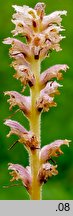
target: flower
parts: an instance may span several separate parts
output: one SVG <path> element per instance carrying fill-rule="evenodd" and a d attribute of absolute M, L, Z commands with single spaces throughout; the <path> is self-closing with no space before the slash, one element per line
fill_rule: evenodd
<path fill-rule="evenodd" d="M 13 178 L 9 181 L 13 182 L 11 181 L 18 180 L 16 181 L 21 180 L 22 180 L 23 185 L 26 187 L 29 192 L 30 192 L 32 177 L 31 179 L 31 175 L 28 167 L 24 168 L 24 167 L 18 164 L 14 164 L 10 163 L 7 165 L 9 165 L 8 170 L 14 170 L 11 172 L 10 173 Z"/>
<path fill-rule="evenodd" d="M 40 79 L 40 87 L 42 90 L 40 91 L 40 95 L 36 103 L 36 108 L 37 106 L 38 111 L 48 111 L 50 107 L 58 105 L 54 102 L 54 95 L 59 93 L 58 88 L 59 87 L 63 86 L 59 84 L 55 81 L 52 81 L 48 83 L 48 81 L 49 81 L 54 78 L 56 77 L 57 79 L 61 79 L 62 77 L 62 73 L 59 71 L 64 70 L 65 72 L 68 68 L 69 67 L 65 64 L 61 65 L 63 64 L 59 64 L 54 66 L 53 66 L 48 69 L 42 73 L 41 72 Z"/>
<path fill-rule="evenodd" d="M 58 174 L 58 171 L 56 170 L 57 166 L 56 164 L 55 166 L 50 164 L 51 163 L 46 162 L 48 163 L 42 164 L 42 165 L 39 171 L 38 176 L 38 182 L 39 180 L 40 184 L 45 183 L 47 183 L 45 182 L 49 179 L 48 178 L 52 177 L 53 174 L 54 176 Z"/>
<path fill-rule="evenodd" d="M 13 66 L 16 71 L 16 75 L 15 73 L 14 76 L 17 80 L 19 79 L 23 85 L 24 86 L 23 91 L 25 87 L 28 83 L 30 87 L 33 86 L 34 86 L 35 82 L 35 78 L 33 72 L 32 74 L 30 66 L 24 58 L 24 56 L 21 52 L 21 54 L 17 54 L 15 57 L 14 55 L 15 61 L 12 62 L 11 66 Z"/>
<path fill-rule="evenodd" d="M 36 106 L 38 110 L 39 111 L 43 111 L 41 110 L 45 111 L 48 111 L 50 107 L 58 105 L 54 102 L 54 96 L 55 94 L 59 94 L 59 92 L 58 87 L 62 87 L 62 85 L 61 85 L 55 81 L 50 81 L 52 82 L 48 82 L 45 87 L 46 88 L 44 88 L 40 91 L 40 95 L 36 102 Z"/>
<path fill-rule="evenodd" d="M 16 39 L 12 38 L 9 38 L 5 39 L 3 43 L 6 44 L 11 44 L 12 46 L 13 47 L 9 50 L 11 51 L 9 52 L 11 57 L 15 59 L 16 60 L 12 62 L 11 67 L 12 65 L 17 72 L 14 76 L 15 78 L 20 79 L 21 83 L 26 86 L 28 83 L 31 86 L 33 86 L 35 82 L 35 78 L 34 75 L 31 70 L 30 64 L 32 53 L 31 55 L 31 50 L 28 45 L 25 44 Z"/>
<path fill-rule="evenodd" d="M 31 57 L 31 54 L 29 46 L 25 44 L 19 40 L 14 38 L 9 38 L 11 37 L 7 38 L 6 38 L 3 43 L 5 44 L 9 44 L 10 45 L 11 43 L 12 47 L 10 50 L 10 54 L 12 58 L 13 56 L 18 54 L 21 53 L 23 54 L 25 59 L 29 62 Z"/>
<path fill-rule="evenodd" d="M 15 30 L 12 31 L 13 36 L 15 36 L 19 34 L 21 34 L 27 38 L 28 42 L 31 42 L 33 35 L 34 37 L 32 29 L 28 26 L 25 24 L 23 20 L 12 20 L 12 22 L 16 25 Z"/>
<path fill-rule="evenodd" d="M 40 95 L 46 94 L 51 95 L 49 96 L 54 95 L 59 93 L 58 88 L 58 87 L 62 87 L 62 85 L 61 85 L 55 81 L 52 81 L 47 83 L 45 88 L 42 89 L 40 93 L 42 94 Z"/>
<path fill-rule="evenodd" d="M 19 136 L 22 136 L 23 134 L 27 134 L 27 130 L 19 123 L 16 121 L 14 121 L 9 119 L 7 120 L 3 123 L 11 128 L 11 130 L 7 136 L 9 137 L 10 135 L 14 133 L 15 134 Z"/>
<path fill-rule="evenodd" d="M 43 30 L 47 28 L 51 23 L 51 26 L 54 22 L 55 23 L 60 26 L 61 26 L 61 22 L 62 20 L 61 16 L 63 15 L 67 15 L 67 11 L 65 10 L 61 11 L 56 11 L 52 13 L 49 15 L 44 16 L 43 19 L 42 24 L 42 28 Z"/>
<path fill-rule="evenodd" d="M 52 156 L 56 157 L 62 154 L 63 154 L 62 150 L 60 149 L 61 145 L 67 145 L 69 148 L 69 144 L 70 140 L 64 139 L 66 140 L 57 140 L 52 143 L 47 145 L 43 147 L 42 148 L 40 152 L 40 159 L 41 163 L 44 163 L 51 159 L 51 157 L 54 157 Z"/>
<path fill-rule="evenodd" d="M 10 104 L 10 108 L 11 110 L 13 106 L 18 105 L 19 107 L 27 117 L 28 116 L 30 115 L 30 105 L 31 101 L 30 100 L 30 96 L 24 96 L 19 93 L 15 91 L 7 91 L 6 90 L 5 95 L 9 95 L 10 97 L 11 98 L 7 100 Z"/>
<path fill-rule="evenodd" d="M 32 30 L 34 33 L 36 28 L 37 28 L 38 24 L 38 18 L 39 18 L 37 14 L 37 11 L 36 10 L 31 8 L 27 6 L 21 6 L 23 7 L 19 6 L 13 5 L 13 9 L 14 8 L 16 12 L 13 16 L 13 20 L 11 21 L 15 20 L 13 21 L 19 21 L 19 24 L 21 24 L 21 28 L 23 28 L 22 22 L 31 29 L 30 33 L 31 35 L 31 31 Z"/>
<path fill-rule="evenodd" d="M 36 103 L 36 107 L 39 112 L 41 112 L 43 110 L 44 111 L 48 111 L 51 107 L 56 106 L 56 103 L 52 100 L 54 100 L 54 97 L 50 97 L 49 95 L 44 93 L 45 94 L 42 94 L 39 98 Z"/>
<path fill-rule="evenodd" d="M 62 73 L 59 71 L 64 71 L 62 70 L 66 71 L 69 67 L 65 64 L 57 64 L 59 65 L 55 65 L 49 68 L 42 73 L 41 72 L 40 79 L 40 83 L 42 88 L 47 82 L 53 78 L 57 78 L 58 80 L 62 79 Z"/>
<path fill-rule="evenodd" d="M 38 141 L 36 137 L 31 131 L 27 131 L 21 124 L 16 121 L 14 121 L 9 119 L 7 120 L 3 123 L 11 128 L 11 130 L 7 136 L 9 137 L 11 134 L 17 134 L 15 135 L 19 136 L 20 140 L 19 138 L 19 142 L 23 143 L 27 149 L 29 149 L 33 150 L 37 148 L 38 148 Z"/>

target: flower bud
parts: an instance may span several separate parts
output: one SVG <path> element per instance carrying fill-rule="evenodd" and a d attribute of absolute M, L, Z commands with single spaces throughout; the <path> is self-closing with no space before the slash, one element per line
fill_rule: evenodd
<path fill-rule="evenodd" d="M 38 12 L 37 13 L 41 20 L 42 20 L 45 12 L 45 4 L 41 2 L 40 2 L 36 4 L 34 9 Z"/>

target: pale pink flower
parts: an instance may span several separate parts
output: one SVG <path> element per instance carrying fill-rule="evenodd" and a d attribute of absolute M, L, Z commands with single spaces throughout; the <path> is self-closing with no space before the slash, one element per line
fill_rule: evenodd
<path fill-rule="evenodd" d="M 12 21 L 15 25 L 15 27 L 16 25 L 15 30 L 12 31 L 13 36 L 15 36 L 19 34 L 21 34 L 26 37 L 28 42 L 31 42 L 33 36 L 34 36 L 33 32 L 31 28 L 25 24 L 23 20 L 12 20 Z"/>
<path fill-rule="evenodd" d="M 61 22 L 62 20 L 61 16 L 63 15 L 67 15 L 67 11 L 63 10 L 65 11 L 56 11 L 50 14 L 43 17 L 42 25 L 42 29 L 44 29 L 48 28 L 48 26 L 53 24 L 54 23 L 55 23 L 60 26 L 61 26 Z"/>
<path fill-rule="evenodd" d="M 24 18 L 25 22 L 27 18 L 28 19 L 32 21 L 32 18 L 37 18 L 37 16 L 36 9 L 35 11 L 32 7 L 31 9 L 30 7 L 25 5 L 21 6 L 14 5 L 12 6 L 18 14 L 15 15 L 24 15 Z"/>
<path fill-rule="evenodd" d="M 12 46 L 11 50 L 10 48 L 10 53 L 11 57 L 15 57 L 14 56 L 21 53 L 22 54 L 23 54 L 25 59 L 29 62 L 30 62 L 31 58 L 31 52 L 30 47 L 19 40 L 14 38 L 6 38 L 3 43 L 6 44 L 11 44 Z"/>
<path fill-rule="evenodd" d="M 34 75 L 31 71 L 30 64 L 28 64 L 24 57 L 25 56 L 21 53 L 19 54 L 18 54 L 15 56 L 14 57 L 15 61 L 12 62 L 11 66 L 13 66 L 16 71 L 16 75 L 15 73 L 14 76 L 17 80 L 18 78 L 24 86 L 25 89 L 25 87 L 28 83 L 30 87 L 34 85 L 35 83 L 35 79 Z"/>
<path fill-rule="evenodd" d="M 58 171 L 56 170 L 57 166 L 56 164 L 55 166 L 50 164 L 51 163 L 46 162 L 48 163 L 42 164 L 42 165 L 39 171 L 38 175 L 38 179 L 40 183 L 40 184 L 45 183 L 46 183 L 47 180 L 51 177 L 52 177 L 53 174 L 54 176 L 58 174 Z"/>
<path fill-rule="evenodd" d="M 59 93 L 58 88 L 58 87 L 62 87 L 62 85 L 61 85 L 55 81 L 50 81 L 52 82 L 48 82 L 46 85 L 46 87 L 41 90 L 40 94 L 43 95 L 43 94 L 54 95 Z"/>
<path fill-rule="evenodd" d="M 43 111 L 41 110 L 46 111 L 48 111 L 50 107 L 58 105 L 54 102 L 54 98 L 55 94 L 59 94 L 59 92 L 58 87 L 62 87 L 62 85 L 61 85 L 55 81 L 50 81 L 52 82 L 48 82 L 45 87 L 46 88 L 44 88 L 40 91 L 40 95 L 36 102 L 36 106 L 39 111 Z"/>
<path fill-rule="evenodd" d="M 26 147 L 33 150 L 36 148 L 38 148 L 38 141 L 36 137 L 31 131 L 27 131 L 21 124 L 16 121 L 14 121 L 9 119 L 7 120 L 3 123 L 11 128 L 11 130 L 7 136 L 9 137 L 11 134 L 17 134 L 15 135 L 19 136 L 19 140 L 17 140 L 25 145 L 25 147 Z"/>
<path fill-rule="evenodd" d="M 9 38 L 5 39 L 3 43 L 7 44 L 11 44 L 12 46 L 12 48 L 10 50 L 10 56 L 14 58 L 15 60 L 15 61 L 11 63 L 13 64 L 11 64 L 17 72 L 14 76 L 15 78 L 20 79 L 21 82 L 25 87 L 28 83 L 31 86 L 33 86 L 35 82 L 35 78 L 33 73 L 32 73 L 30 65 L 31 57 L 32 55 L 31 50 L 28 45 L 25 44 L 16 39 L 12 38 Z"/>
<path fill-rule="evenodd" d="M 39 98 L 36 103 L 36 106 L 39 112 L 41 112 L 43 110 L 44 111 L 48 111 L 51 107 L 56 106 L 56 103 L 54 101 L 54 97 L 50 97 L 49 95 L 44 93 L 45 94 L 42 94 Z"/>
<path fill-rule="evenodd" d="M 24 167 L 18 164 L 14 164 L 10 163 L 7 165 L 9 165 L 8 170 L 14 170 L 10 173 L 12 177 L 13 178 L 9 181 L 13 182 L 11 181 L 18 180 L 16 181 L 21 180 L 22 182 L 24 187 L 25 186 L 26 187 L 29 192 L 30 192 L 32 178 L 31 177 L 28 167 L 24 168 Z"/>
<path fill-rule="evenodd" d="M 58 80 L 62 78 L 62 73 L 60 72 L 64 70 L 65 72 L 69 67 L 65 64 L 57 64 L 59 65 L 55 65 L 49 68 L 48 69 L 41 73 L 40 78 L 40 83 L 42 88 L 43 86 L 44 85 L 50 80 L 53 78 L 57 78 Z"/>
<path fill-rule="evenodd" d="M 9 119 L 7 120 L 3 123 L 11 128 L 11 132 L 7 135 L 9 136 L 14 133 L 20 136 L 22 136 L 22 134 L 27 134 L 27 130 L 19 123 L 16 121 L 14 121 Z"/>
<path fill-rule="evenodd" d="M 9 95 L 10 97 L 11 98 L 7 100 L 10 104 L 10 108 L 11 110 L 13 106 L 18 105 L 19 107 L 27 117 L 30 115 L 30 109 L 31 103 L 30 96 L 24 96 L 19 93 L 15 91 L 7 91 L 6 90 L 5 95 Z"/>
<path fill-rule="evenodd" d="M 66 140 L 57 140 L 52 143 L 47 145 L 43 147 L 42 148 L 40 152 L 40 159 L 41 163 L 44 163 L 51 159 L 52 155 L 53 156 L 55 157 L 61 155 L 59 154 L 63 154 L 62 150 L 60 149 L 61 145 L 67 145 L 69 148 L 69 144 L 70 140 L 64 139 Z"/>

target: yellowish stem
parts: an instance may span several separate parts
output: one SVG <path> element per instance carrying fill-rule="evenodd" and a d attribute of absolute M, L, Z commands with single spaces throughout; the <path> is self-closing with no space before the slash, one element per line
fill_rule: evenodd
<path fill-rule="evenodd" d="M 38 99 L 40 92 L 39 78 L 40 76 L 40 62 L 39 60 L 35 60 L 32 65 L 32 70 L 35 76 L 36 81 L 34 86 L 31 89 L 31 111 L 30 124 L 30 128 L 33 133 L 34 133 L 37 138 L 38 142 L 38 149 L 32 150 L 30 154 L 30 162 L 32 177 L 32 181 L 31 198 L 33 200 L 39 200 L 41 199 L 41 195 L 40 186 L 37 179 L 38 172 L 40 165 L 39 157 L 40 145 L 40 120 L 41 116 L 39 112 L 36 109 L 36 100 Z"/>

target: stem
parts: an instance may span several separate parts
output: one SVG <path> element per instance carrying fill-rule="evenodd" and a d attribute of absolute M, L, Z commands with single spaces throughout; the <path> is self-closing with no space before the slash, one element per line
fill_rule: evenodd
<path fill-rule="evenodd" d="M 37 138 L 38 142 L 38 149 L 36 149 L 32 151 L 31 150 L 30 157 L 30 162 L 32 177 L 32 184 L 31 199 L 34 200 L 40 200 L 41 198 L 40 184 L 39 183 L 37 179 L 38 172 L 40 165 L 39 157 L 40 145 L 41 144 L 40 141 L 40 125 L 41 117 L 40 113 L 36 110 L 36 101 L 39 96 L 40 92 L 39 78 L 40 76 L 40 61 L 38 60 L 34 60 L 33 64 L 32 65 L 32 72 L 34 73 L 36 81 L 34 86 L 31 89 L 31 109 L 30 126 L 30 130 L 34 133 Z"/>

